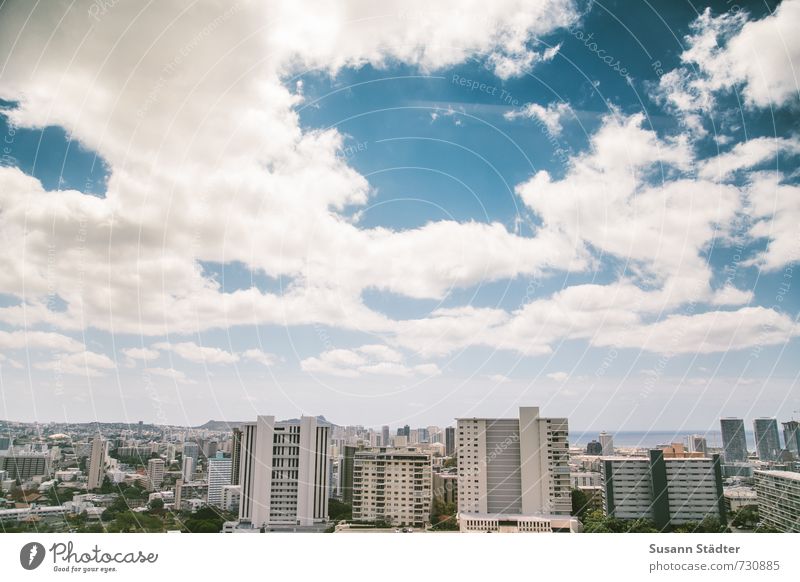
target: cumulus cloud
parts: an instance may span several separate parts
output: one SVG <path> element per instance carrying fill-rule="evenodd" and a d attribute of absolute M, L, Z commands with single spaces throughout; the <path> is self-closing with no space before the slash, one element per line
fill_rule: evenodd
<path fill-rule="evenodd" d="M 794 65 L 800 61 L 800 41 L 796 32 L 796 25 L 800 16 L 800 0 L 783 0 L 774 12 L 759 20 L 751 20 L 745 11 L 733 10 L 714 17 L 709 7 L 692 24 L 692 32 L 684 39 L 687 47 L 680 59 L 686 65 L 664 75 L 660 80 L 657 96 L 680 112 L 708 111 L 714 104 L 716 92 L 728 92 L 739 86 L 746 105 L 753 107 L 782 106 L 797 101 L 799 87 Z"/>
<path fill-rule="evenodd" d="M 195 384 L 196 382 L 188 377 L 184 372 L 171 368 L 155 367 L 146 368 L 146 372 L 153 375 L 166 378 L 172 380 L 177 383 L 184 384 Z"/>
<path fill-rule="evenodd" d="M 193 342 L 181 342 L 177 343 L 163 342 L 158 342 L 151 347 L 160 350 L 171 351 L 182 358 L 195 363 L 214 364 L 230 364 L 239 361 L 239 355 L 215 347 L 201 346 Z"/>
<path fill-rule="evenodd" d="M 567 103 L 550 103 L 546 107 L 535 103 L 527 103 L 519 109 L 508 112 L 504 115 L 505 118 L 511 120 L 522 117 L 532 119 L 542 123 L 550 134 L 557 135 L 561 133 L 562 129 L 561 119 L 573 110 Z"/>
<path fill-rule="evenodd" d="M 404 357 L 401 353 L 386 346 L 372 344 L 353 349 L 333 349 L 325 351 L 318 357 L 307 358 L 301 361 L 301 368 L 307 372 L 354 378 L 367 374 L 373 375 L 406 377 L 415 375 L 424 376 L 438 376 L 441 372 L 436 364 L 429 363 L 410 366 L 405 363 Z"/>
<path fill-rule="evenodd" d="M 44 370 L 53 370 L 59 373 L 89 377 L 99 377 L 104 375 L 104 371 L 116 368 L 116 364 L 106 355 L 90 351 L 84 351 L 70 354 L 58 354 L 53 359 L 38 362 L 33 365 L 37 368 Z"/>
<path fill-rule="evenodd" d="M 546 374 L 546 377 L 560 383 L 563 382 L 569 378 L 569 374 L 565 372 L 554 372 Z"/>

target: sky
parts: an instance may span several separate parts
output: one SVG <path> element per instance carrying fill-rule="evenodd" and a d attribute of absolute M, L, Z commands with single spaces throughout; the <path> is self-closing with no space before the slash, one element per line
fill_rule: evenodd
<path fill-rule="evenodd" d="M 715 430 L 721 416 L 790 418 L 800 416 L 797 261 L 800 256 L 800 105 L 798 86 L 800 0 L 698 3 L 663 0 L 639 3 L 556 0 L 353 2 L 94 2 L 0 4 L 0 235 L 0 419 L 48 422 L 127 421 L 198 425 L 209 419 L 243 421 L 264 413 L 284 417 L 320 413 L 339 425 L 451 425 L 454 418 L 514 416 L 519 405 L 538 405 L 545 416 L 567 416 L 573 428 L 591 430 Z"/>

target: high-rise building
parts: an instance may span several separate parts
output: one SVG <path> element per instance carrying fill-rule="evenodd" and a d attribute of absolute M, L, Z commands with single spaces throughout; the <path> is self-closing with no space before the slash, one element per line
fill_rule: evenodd
<path fill-rule="evenodd" d="M 208 504 L 220 508 L 224 508 L 223 501 L 223 488 L 228 485 L 231 485 L 231 471 L 232 459 L 225 457 L 219 452 L 216 456 L 208 460 Z"/>
<path fill-rule="evenodd" d="M 602 450 L 602 456 L 613 456 L 614 452 L 613 435 L 612 435 L 604 431 L 599 434 L 598 439 L 600 443 Z"/>
<path fill-rule="evenodd" d="M 754 420 L 754 431 L 756 443 L 756 449 L 760 460 L 765 461 L 773 461 L 777 460 L 781 451 L 777 420 L 774 418 L 758 418 Z"/>
<path fill-rule="evenodd" d="M 381 433 L 381 446 L 385 447 L 389 447 L 391 445 L 390 428 L 388 425 L 383 425 Z"/>
<path fill-rule="evenodd" d="M 738 418 L 721 418 L 720 423 L 724 454 L 723 452 L 725 463 L 741 462 L 746 461 L 748 456 L 747 446 L 743 420 Z"/>
<path fill-rule="evenodd" d="M 10 437 L 0 436 L 0 453 L 4 452 L 11 448 L 13 442 L 11 438 Z"/>
<path fill-rule="evenodd" d="M 188 456 L 183 458 L 182 463 L 182 477 L 183 481 L 188 482 L 193 481 L 194 474 L 195 470 L 195 460 L 192 456 Z"/>
<path fill-rule="evenodd" d="M 603 489 L 603 507 L 606 515 L 628 520 L 651 519 L 660 530 L 670 525 L 701 521 L 708 516 L 718 517 L 724 524 L 725 512 L 722 482 L 721 463 L 718 454 L 711 457 L 687 457 L 667 458 L 662 449 L 652 449 L 647 457 L 603 457 L 601 466 Z"/>
<path fill-rule="evenodd" d="M 273 416 L 258 416 L 256 422 L 243 424 L 242 448 L 241 495 L 239 515 L 241 524 L 260 529 L 284 526 L 313 526 L 327 521 L 328 507 L 329 426 L 320 424 L 315 417 L 302 417 L 297 421 L 276 422 Z"/>
<path fill-rule="evenodd" d="M 210 459 L 216 456 L 218 448 L 218 442 L 215 440 L 208 440 L 204 445 L 204 453 L 206 458 Z"/>
<path fill-rule="evenodd" d="M 586 451 L 586 455 L 591 455 L 598 456 L 603 454 L 603 448 L 600 442 L 596 440 L 592 440 L 587 444 Z"/>
<path fill-rule="evenodd" d="M 754 472 L 756 495 L 760 519 L 767 525 L 781 532 L 800 532 L 800 473 L 785 471 L 758 471 Z"/>
<path fill-rule="evenodd" d="M 355 446 L 351 446 L 345 445 L 342 450 L 342 455 L 339 461 L 339 471 L 340 493 L 342 501 L 348 504 L 352 503 L 353 499 L 354 460 L 357 449 Z"/>
<path fill-rule="evenodd" d="M 793 420 L 782 423 L 784 436 L 785 448 L 791 453 L 797 457 L 800 457 L 800 422 Z"/>
<path fill-rule="evenodd" d="M 507 521 L 507 517 L 516 519 L 520 516 L 569 516 L 571 509 L 570 473 L 568 459 L 568 422 L 566 418 L 540 418 L 538 407 L 521 407 L 519 419 L 457 418 L 458 482 L 458 499 L 459 521 L 474 525 L 461 530 L 480 531 L 484 524 Z M 537 520 L 536 531 L 548 531 L 543 525 L 540 530 Z"/>
<path fill-rule="evenodd" d="M 200 449 L 198 444 L 194 442 L 189 441 L 183 443 L 183 458 L 191 457 L 194 461 L 194 465 L 196 468 L 200 455 Z"/>
<path fill-rule="evenodd" d="M 456 431 L 455 427 L 445 427 L 445 452 L 446 456 L 454 456 L 456 449 Z"/>
<path fill-rule="evenodd" d="M 431 507 L 432 483 L 431 460 L 429 454 L 412 448 L 406 449 L 388 449 L 382 448 L 376 451 L 360 451 L 355 453 L 353 481 L 353 519 L 357 521 L 382 522 L 397 526 L 425 527 Z"/>
<path fill-rule="evenodd" d="M 165 469 L 165 463 L 163 459 L 157 458 L 151 458 L 148 462 L 147 474 L 148 478 L 148 490 L 157 490 L 162 484 L 164 479 Z"/>
<path fill-rule="evenodd" d="M 233 429 L 231 452 L 231 457 L 232 461 L 231 468 L 231 485 L 240 485 L 241 447 L 242 431 L 239 427 Z"/>
<path fill-rule="evenodd" d="M 696 453 L 701 453 L 705 456 L 708 452 L 707 441 L 705 437 L 701 435 L 691 435 L 687 437 L 687 448 L 689 452 Z"/>
<path fill-rule="evenodd" d="M 91 450 L 89 460 L 89 466 L 87 486 L 88 490 L 98 489 L 102 486 L 104 477 L 106 444 L 99 434 L 92 439 Z"/>

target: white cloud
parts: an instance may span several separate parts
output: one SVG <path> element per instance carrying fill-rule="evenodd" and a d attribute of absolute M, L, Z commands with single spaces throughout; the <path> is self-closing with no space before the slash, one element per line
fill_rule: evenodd
<path fill-rule="evenodd" d="M 72 338 L 58 333 L 22 330 L 6 332 L 0 330 L 0 349 L 8 350 L 29 349 L 48 349 L 69 352 L 80 352 L 86 348 L 83 344 Z"/>
<path fill-rule="evenodd" d="M 560 383 L 563 382 L 569 378 L 569 374 L 565 372 L 555 372 L 546 374 L 546 377 L 556 381 Z"/>
<path fill-rule="evenodd" d="M 685 66 L 665 74 L 660 81 L 658 92 L 659 97 L 681 113 L 708 110 L 714 105 L 715 93 L 729 91 L 740 86 L 745 104 L 754 107 L 782 106 L 798 100 L 798 82 L 794 65 L 800 61 L 800 39 L 796 33 L 796 25 L 800 17 L 800 0 L 783 0 L 773 13 L 759 20 L 749 21 L 746 11 L 733 11 L 714 17 L 709 7 L 692 25 L 692 34 L 685 38 L 687 48 L 680 57 Z"/>
<path fill-rule="evenodd" d="M 241 353 L 242 358 L 260 363 L 265 366 L 269 367 L 278 363 L 280 359 L 277 355 L 257 349 L 249 349 Z"/>
<path fill-rule="evenodd" d="M 150 368 L 146 368 L 146 372 L 147 372 L 153 375 L 171 379 L 177 383 L 186 384 L 195 384 L 196 382 L 188 377 L 184 372 L 172 368 L 152 367 Z"/>
<path fill-rule="evenodd" d="M 435 364 L 429 363 L 409 366 L 404 362 L 404 358 L 401 353 L 386 346 L 375 344 L 371 344 L 352 349 L 333 349 L 325 351 L 318 357 L 311 357 L 301 361 L 301 368 L 306 372 L 354 378 L 364 375 L 398 376 L 405 377 L 416 375 L 427 376 L 435 376 L 440 375 L 441 371 Z"/>
<path fill-rule="evenodd" d="M 724 180 L 729 179 L 736 171 L 753 168 L 768 162 L 775 162 L 780 154 L 790 157 L 800 155 L 800 138 L 759 137 L 737 144 L 729 151 L 703 161 L 699 171 L 700 177 L 707 179 Z"/>
<path fill-rule="evenodd" d="M 89 377 L 99 377 L 104 375 L 103 371 L 117 368 L 116 365 L 107 355 L 89 351 L 67 354 L 58 354 L 53 359 L 38 362 L 34 364 L 36 368 L 44 370 L 53 370 L 59 373 Z"/>
<path fill-rule="evenodd" d="M 557 135 L 561 133 L 562 129 L 561 119 L 573 110 L 567 103 L 561 102 L 559 103 L 551 103 L 544 107 L 535 103 L 527 103 L 518 110 L 511 111 L 504 114 L 505 118 L 510 120 L 522 117 L 537 120 L 544 125 L 548 132 L 553 135 Z"/>
<path fill-rule="evenodd" d="M 239 361 L 239 355 L 218 348 L 205 346 L 200 346 L 193 342 L 182 342 L 176 343 L 164 342 L 160 342 L 152 345 L 152 347 L 159 350 L 171 351 L 182 358 L 196 363 L 213 364 L 230 364 Z"/>
<path fill-rule="evenodd" d="M 144 347 L 146 348 L 128 348 L 122 350 L 123 355 L 134 360 L 150 360 L 158 358 L 161 353 L 157 350 Z"/>

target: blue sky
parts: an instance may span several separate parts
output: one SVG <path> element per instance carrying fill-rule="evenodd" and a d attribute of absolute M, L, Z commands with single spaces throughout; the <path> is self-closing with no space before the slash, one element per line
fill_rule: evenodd
<path fill-rule="evenodd" d="M 537 405 L 583 429 L 715 429 L 719 416 L 790 416 L 799 409 L 797 317 L 800 301 L 792 271 L 798 257 L 798 91 L 790 67 L 800 48 L 790 31 L 798 1 L 707 4 L 553 1 L 541 9 L 525 3 L 463 6 L 463 22 L 417 5 L 332 9 L 304 4 L 302 19 L 286 5 L 269 16 L 250 4 L 217 13 L 212 5 L 134 17 L 116 5 L 96 21 L 83 8 L 5 6 L 0 39 L 10 57 L 0 76 L 0 132 L 6 137 L 1 182 L 6 250 L 0 286 L 0 417 L 23 420 L 131 420 L 199 424 L 210 418 L 244 420 L 258 414 L 323 414 L 340 424 L 447 424 L 456 416 L 510 415 L 520 404 Z"/>

